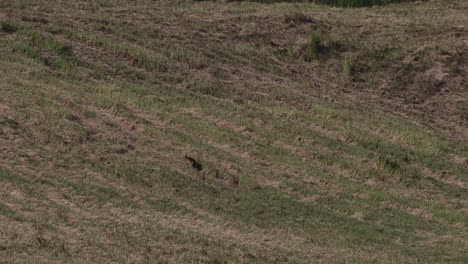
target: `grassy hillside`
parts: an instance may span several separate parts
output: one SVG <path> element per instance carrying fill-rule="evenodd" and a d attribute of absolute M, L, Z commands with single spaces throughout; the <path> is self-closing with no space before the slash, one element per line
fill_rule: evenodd
<path fill-rule="evenodd" d="M 304 3 L 199 2 L 185 1 L 76 1 L 0 1 L 0 262 L 11 263 L 320 263 L 389 263 L 468 262 L 468 100 L 467 3 L 462 0 L 440 0 L 358 9 L 343 9 Z"/>
<path fill-rule="evenodd" d="M 226 0 L 233 2 L 242 2 L 244 1 L 249 2 L 272 3 L 312 3 L 323 4 L 331 6 L 340 7 L 364 7 L 379 6 L 386 5 L 394 3 L 412 2 L 416 0 L 249 0 Z M 200 1 L 206 1 L 204 0 L 197 0 Z"/>

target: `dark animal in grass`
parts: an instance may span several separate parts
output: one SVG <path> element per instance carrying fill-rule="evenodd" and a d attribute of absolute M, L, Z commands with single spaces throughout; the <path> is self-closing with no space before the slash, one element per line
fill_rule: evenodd
<path fill-rule="evenodd" d="M 17 27 L 13 25 L 9 24 L 5 22 L 1 22 L 0 27 L 1 31 L 5 32 L 6 33 L 10 33 L 10 34 L 15 32 L 17 31 Z"/>
<path fill-rule="evenodd" d="M 202 171 L 202 165 L 193 158 L 189 156 L 185 155 L 184 158 L 190 162 L 192 167 L 193 168 L 198 171 Z"/>

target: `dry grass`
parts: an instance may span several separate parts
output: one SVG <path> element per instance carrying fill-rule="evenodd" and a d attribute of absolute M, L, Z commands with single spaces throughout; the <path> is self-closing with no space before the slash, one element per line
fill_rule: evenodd
<path fill-rule="evenodd" d="M 280 3 L 276 4 L 172 1 L 109 1 L 102 3 L 87 1 L 11 1 L 0 4 L 0 185 L 0 259 L 7 263 L 102 263 L 113 262 L 154 263 L 206 262 L 211 263 L 254 262 L 266 263 L 367 262 L 466 262 L 468 161 L 466 34 L 466 4 L 460 0 L 402 4 L 362 9 L 340 9 L 304 3 Z M 321 53 L 310 58 L 310 36 L 320 36 Z M 203 166 L 198 172 L 183 156 L 188 155 Z"/>

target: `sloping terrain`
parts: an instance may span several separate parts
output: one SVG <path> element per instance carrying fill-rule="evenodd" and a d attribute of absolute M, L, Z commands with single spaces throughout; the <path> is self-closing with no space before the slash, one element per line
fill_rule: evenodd
<path fill-rule="evenodd" d="M 389 263 L 468 262 L 468 65 L 468 4 L 462 0 L 441 0 L 356 9 L 344 9 L 304 3 L 197 2 L 187 1 L 64 1 L 43 0 L 37 1 L 0 1 L 0 263 L 184 263 L 191 262 L 228 263 L 341 263 Z"/>

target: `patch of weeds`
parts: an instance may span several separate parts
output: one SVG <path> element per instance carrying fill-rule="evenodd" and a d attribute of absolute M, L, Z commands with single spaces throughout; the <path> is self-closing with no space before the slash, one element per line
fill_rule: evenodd
<path fill-rule="evenodd" d="M 17 221 L 22 221 L 23 219 L 22 217 L 12 210 L 5 205 L 1 203 L 0 204 L 0 215 L 2 215 L 6 217 L 10 218 Z"/>
<path fill-rule="evenodd" d="M 17 32 L 18 28 L 17 26 L 11 23 L 6 22 L 2 21 L 0 27 L 1 31 L 5 32 L 6 33 L 11 34 Z"/>
<path fill-rule="evenodd" d="M 59 42 L 54 39 L 55 38 L 49 37 L 45 37 L 45 38 L 41 36 L 40 39 L 35 39 L 35 37 L 34 36 L 33 41 L 35 40 L 40 42 L 41 43 L 43 47 L 52 52 L 56 55 L 59 56 L 70 56 L 71 54 L 72 48 L 69 46 Z"/>
<path fill-rule="evenodd" d="M 328 54 L 329 54 L 333 51 L 337 51 L 342 50 L 342 45 L 336 41 L 332 39 L 329 35 L 322 33 L 312 32 L 309 36 L 308 42 L 305 46 L 304 51 L 304 60 L 309 62 L 323 58 Z"/>
<path fill-rule="evenodd" d="M 96 197 L 98 202 L 99 202 L 102 204 L 109 202 L 114 202 L 117 200 L 123 199 L 116 189 L 109 187 L 103 187 L 97 186 L 95 192 Z"/>
<path fill-rule="evenodd" d="M 64 32 L 63 28 L 57 27 L 59 26 L 49 25 L 47 29 L 47 33 L 48 32 L 52 34 L 56 35 L 64 33 Z"/>
<path fill-rule="evenodd" d="M 51 238 L 45 235 L 41 232 L 39 232 L 36 236 L 36 241 L 40 249 L 49 249 L 56 257 L 59 256 L 63 256 L 68 258 L 72 256 L 69 250 L 66 246 L 65 243 L 57 238 Z"/>
<path fill-rule="evenodd" d="M 236 45 L 235 48 L 236 53 L 237 53 L 243 57 L 245 57 L 249 59 L 250 61 L 254 61 L 256 56 L 257 57 L 258 57 L 259 49 L 253 45 L 241 43 Z"/>
<path fill-rule="evenodd" d="M 12 52 L 18 52 L 23 54 L 29 58 L 35 59 L 39 59 L 40 57 L 40 55 L 30 46 L 26 44 L 22 43 L 15 43 L 12 50 L 14 51 Z"/>
<path fill-rule="evenodd" d="M 313 33 L 309 34 L 309 39 L 307 44 L 305 53 L 304 58 L 307 61 L 312 61 L 317 59 L 325 52 L 326 48 L 323 43 L 323 41 L 321 35 Z"/>
<path fill-rule="evenodd" d="M 47 39 L 50 41 L 50 47 L 52 48 L 53 52 L 59 56 L 70 56 L 72 53 L 72 47 L 55 41 L 54 39 L 50 38 Z"/>
<path fill-rule="evenodd" d="M 77 62 L 77 59 L 73 56 L 72 51 L 72 47 L 58 41 L 50 36 L 43 36 L 42 34 L 35 32 L 28 32 L 31 39 L 30 42 L 30 46 L 35 48 L 32 51 L 32 48 L 24 47 L 23 48 L 24 51 L 32 56 L 41 58 L 43 63 L 48 66 L 54 67 L 60 69 L 65 70 L 71 73 L 73 63 Z"/>
<path fill-rule="evenodd" d="M 412 57 L 410 62 L 407 62 L 397 74 L 389 90 L 392 91 L 404 91 L 408 89 L 409 86 L 419 90 L 418 96 L 411 98 L 407 98 L 407 101 L 411 101 L 413 103 L 417 103 L 422 101 L 421 96 L 433 95 L 439 91 L 444 84 L 444 81 L 437 81 L 429 77 L 429 79 L 418 79 L 417 76 L 433 67 L 434 63 L 440 55 L 445 53 L 445 51 L 438 47 L 426 47 Z"/>
<path fill-rule="evenodd" d="M 404 169 L 403 172 L 400 177 L 400 183 L 408 187 L 418 185 L 420 182 L 422 177 L 421 176 L 419 172 L 414 169 Z"/>
<path fill-rule="evenodd" d="M 208 262 L 210 263 L 215 264 L 225 264 L 229 263 L 228 259 L 225 255 L 223 252 L 223 254 L 219 253 L 214 256 L 210 258 L 212 259 Z"/>
<path fill-rule="evenodd" d="M 59 56 L 62 55 L 69 55 L 71 51 L 71 47 L 65 45 L 57 41 L 53 38 L 49 36 L 47 37 L 42 35 L 42 34 L 35 32 L 31 32 L 33 33 L 30 33 L 31 38 L 31 42 L 36 45 L 54 53 L 54 54 Z"/>
<path fill-rule="evenodd" d="M 159 199 L 154 199 L 153 195 L 147 195 L 149 196 L 145 196 L 145 200 L 152 209 L 162 212 L 176 211 L 181 214 L 187 214 L 191 213 L 191 211 L 185 207 L 181 206 L 182 205 L 177 204 L 177 202 L 168 197 L 163 197 Z M 179 188 L 176 192 L 180 192 Z"/>
<path fill-rule="evenodd" d="M 462 70 L 464 63 L 464 61 L 466 61 L 468 57 L 468 53 L 466 50 L 462 50 L 457 52 L 449 57 L 448 62 L 449 73 L 454 76 L 456 76 L 460 74 L 462 74 L 463 70 Z"/>
<path fill-rule="evenodd" d="M 421 179 L 421 172 L 417 169 L 408 165 L 409 157 L 405 157 L 401 160 L 394 157 L 387 156 L 385 157 L 380 157 L 379 162 L 382 168 L 386 171 L 390 173 L 395 176 L 395 175 L 399 177 L 399 182 L 406 186 L 413 186 L 419 183 Z"/>
<path fill-rule="evenodd" d="M 57 211 L 57 218 L 66 223 L 68 223 L 69 219 L 67 212 L 62 208 L 58 208 Z"/>
<path fill-rule="evenodd" d="M 95 111 L 89 109 L 85 109 L 83 115 L 87 118 L 96 118 L 97 115 Z"/>
<path fill-rule="evenodd" d="M 63 256 L 68 258 L 71 257 L 71 254 L 69 250 L 63 242 L 56 246 L 59 247 L 54 251 L 55 255 L 59 256 Z"/>
<path fill-rule="evenodd" d="M 119 47 L 127 53 L 133 58 L 135 64 L 140 67 L 144 68 L 148 70 L 156 70 L 162 72 L 167 71 L 166 58 L 161 54 L 155 54 L 144 49 L 139 47 Z"/>
<path fill-rule="evenodd" d="M 287 43 L 285 51 L 287 57 L 290 58 L 297 59 L 300 55 L 300 47 L 295 43 L 290 41 L 290 42 Z"/>
<path fill-rule="evenodd" d="M 188 86 L 189 89 L 197 92 L 201 94 L 223 99 L 224 98 L 229 98 L 231 94 L 231 92 L 228 87 L 225 86 L 222 82 L 218 80 L 212 81 L 206 81 L 199 78 L 194 78 Z"/>
<path fill-rule="evenodd" d="M 343 76 L 347 79 L 351 79 L 354 72 L 354 60 L 350 55 L 346 55 L 343 62 L 342 66 Z"/>
<path fill-rule="evenodd" d="M 113 102 L 113 103 L 110 108 L 111 112 L 117 115 L 132 115 L 131 112 L 132 111 L 128 108 L 126 103 L 121 101 L 115 101 L 117 102 Z"/>
<path fill-rule="evenodd" d="M 401 71 L 399 73 L 391 87 L 392 92 L 393 91 L 403 91 L 407 89 L 409 83 L 411 83 L 416 74 L 416 67 L 415 65 L 410 63 L 410 64 L 405 65 Z"/>
<path fill-rule="evenodd" d="M 382 64 L 383 63 L 392 61 L 398 55 L 399 51 L 399 49 L 392 47 L 384 46 L 386 47 L 371 48 L 366 50 L 366 56 L 374 59 Z"/>
<path fill-rule="evenodd" d="M 396 161 L 392 159 L 388 158 L 380 158 L 380 163 L 384 169 L 391 172 L 395 172 L 400 169 L 400 164 Z"/>
<path fill-rule="evenodd" d="M 44 237 L 42 234 L 37 234 L 36 237 L 36 241 L 39 246 L 39 248 L 46 248 L 50 247 L 50 245 L 49 241 L 45 238 Z"/>
<path fill-rule="evenodd" d="M 111 167 L 109 172 L 114 176 L 127 184 L 143 186 L 149 188 L 153 187 L 154 183 L 154 177 L 151 176 L 154 175 L 155 171 L 154 169 L 146 167 L 146 166 L 140 163 L 140 167 L 136 166 L 137 162 L 135 160 L 131 160 L 125 161 L 126 160 L 115 159 L 112 163 Z M 109 151 L 121 155 L 127 154 L 127 153 L 131 148 L 116 145 Z"/>

